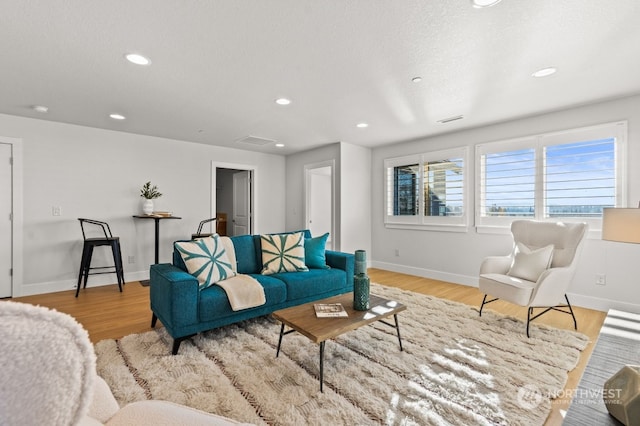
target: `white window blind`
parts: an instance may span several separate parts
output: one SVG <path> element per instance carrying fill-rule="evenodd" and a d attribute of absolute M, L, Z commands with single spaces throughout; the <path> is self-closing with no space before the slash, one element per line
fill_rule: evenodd
<path fill-rule="evenodd" d="M 413 155 L 385 160 L 385 224 L 390 227 L 401 227 L 431 229 L 435 227 L 466 227 L 467 223 L 466 205 L 467 193 L 465 162 L 468 155 L 468 148 L 456 148 L 448 150 Z"/>
<path fill-rule="evenodd" d="M 622 153 L 626 150 L 627 122 L 618 122 L 507 141 L 476 145 L 477 204 L 476 215 L 476 225 L 505 225 L 515 218 L 534 218 L 540 220 L 558 218 L 591 222 L 598 227 L 604 207 L 625 206 L 625 170 Z"/>

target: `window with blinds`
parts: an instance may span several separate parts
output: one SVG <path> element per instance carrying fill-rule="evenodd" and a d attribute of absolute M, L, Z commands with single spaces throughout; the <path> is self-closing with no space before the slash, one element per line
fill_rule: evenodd
<path fill-rule="evenodd" d="M 428 161 L 424 163 L 424 189 L 425 195 L 424 216 L 462 216 L 464 212 L 464 161 L 462 157 L 442 160 Z"/>
<path fill-rule="evenodd" d="M 385 160 L 385 225 L 392 227 L 421 227 L 425 229 L 443 226 L 458 227 L 467 225 L 466 200 L 468 191 L 466 181 L 465 160 L 468 155 L 468 148 L 457 148 L 448 150 L 413 155 Z"/>
<path fill-rule="evenodd" d="M 525 149 L 484 154 L 482 159 L 483 171 L 482 177 L 483 189 L 483 201 L 481 207 L 483 215 L 500 217 L 513 216 L 531 217 L 534 215 L 536 170 L 535 163 L 535 149 Z"/>
<path fill-rule="evenodd" d="M 625 178 L 623 158 L 625 158 L 627 126 L 626 121 L 529 137 L 516 140 L 495 142 L 476 146 L 476 162 L 477 190 L 476 225 L 498 225 L 507 223 L 516 218 L 530 218 L 542 220 L 552 218 L 586 221 L 601 218 L 604 207 L 625 206 Z"/>
<path fill-rule="evenodd" d="M 418 214 L 419 202 L 419 164 L 413 164 L 393 167 L 393 192 L 392 215 L 399 216 L 413 216 Z"/>
<path fill-rule="evenodd" d="M 545 217 L 601 217 L 604 207 L 616 207 L 616 185 L 615 142 L 614 138 L 588 141 L 544 147 L 544 176 L 545 180 L 544 193 Z"/>

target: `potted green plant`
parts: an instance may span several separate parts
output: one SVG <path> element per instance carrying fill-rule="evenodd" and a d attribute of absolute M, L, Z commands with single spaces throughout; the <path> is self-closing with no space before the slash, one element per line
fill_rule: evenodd
<path fill-rule="evenodd" d="M 140 195 L 144 200 L 142 205 L 142 209 L 144 214 L 149 215 L 153 213 L 154 209 L 154 205 L 153 200 L 162 196 L 162 193 L 159 192 L 156 185 L 152 185 L 150 181 L 147 181 L 143 186 L 140 191 Z"/>

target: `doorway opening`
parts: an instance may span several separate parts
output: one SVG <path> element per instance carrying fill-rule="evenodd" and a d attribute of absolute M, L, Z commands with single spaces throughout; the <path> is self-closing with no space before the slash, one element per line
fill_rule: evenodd
<path fill-rule="evenodd" d="M 335 213 L 334 209 L 335 203 L 334 159 L 323 162 L 310 164 L 304 166 L 305 174 L 305 224 L 313 236 L 317 236 L 322 235 L 328 232 L 329 236 L 326 247 L 331 250 L 338 250 L 337 244 L 338 239 L 335 233 Z"/>
<path fill-rule="evenodd" d="M 244 165 L 212 162 L 212 201 L 211 210 L 216 218 L 216 232 L 220 235 L 234 236 L 252 234 L 254 229 L 254 200 L 255 194 L 254 183 L 256 171 L 255 167 Z"/>

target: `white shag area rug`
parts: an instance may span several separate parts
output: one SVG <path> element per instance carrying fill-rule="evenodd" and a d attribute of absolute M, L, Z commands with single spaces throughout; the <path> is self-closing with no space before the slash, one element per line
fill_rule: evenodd
<path fill-rule="evenodd" d="M 178 355 L 171 356 L 172 340 L 163 328 L 114 340 L 105 340 L 96 344 L 98 373 L 107 381 L 120 405 L 146 399 L 168 400 L 245 422 L 278 425 L 368 425 L 372 424 L 407 425 L 475 424 L 542 425 L 551 410 L 551 399 L 564 388 L 568 372 L 576 366 L 581 352 L 588 343 L 588 337 L 576 332 L 531 324 L 531 338 L 526 338 L 524 322 L 488 311 L 479 318 L 477 308 L 420 294 L 372 284 L 372 293 L 402 302 L 409 308 L 398 315 L 404 351 L 400 351 L 394 329 L 380 323 L 363 327 L 327 342 L 325 351 L 324 394 L 319 391 L 319 346 L 296 332 L 284 337 L 280 356 L 275 358 L 280 326 L 272 318 L 265 317 L 210 331 L 183 342 Z"/>

